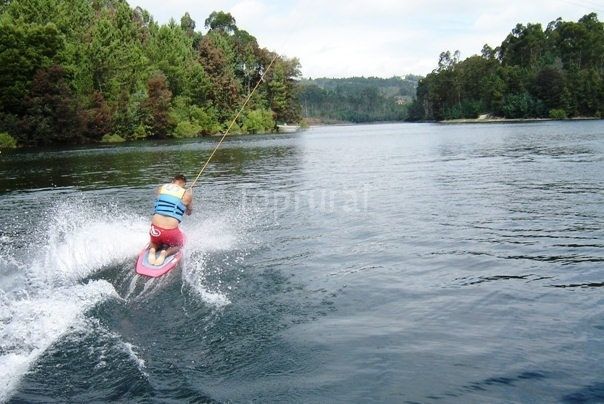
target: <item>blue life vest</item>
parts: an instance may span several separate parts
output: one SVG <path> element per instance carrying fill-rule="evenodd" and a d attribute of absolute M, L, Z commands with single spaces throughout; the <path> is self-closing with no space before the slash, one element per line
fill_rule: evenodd
<path fill-rule="evenodd" d="M 160 189 L 158 197 L 155 202 L 154 213 L 174 218 L 181 222 L 186 209 L 186 205 L 182 202 L 182 198 L 185 192 L 185 189 L 175 184 L 165 184 Z"/>

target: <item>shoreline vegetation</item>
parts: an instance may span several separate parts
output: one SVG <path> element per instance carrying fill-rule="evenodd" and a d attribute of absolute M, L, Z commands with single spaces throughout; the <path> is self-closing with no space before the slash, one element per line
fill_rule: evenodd
<path fill-rule="evenodd" d="M 253 87 L 265 73 L 264 79 L 231 130 L 231 134 L 275 133 L 281 123 L 302 127 L 387 122 L 506 123 L 572 119 L 598 119 L 604 115 L 604 26 L 593 12 L 576 22 L 553 20 L 544 30 L 540 24 L 518 24 L 498 47 L 484 46 L 481 53 L 461 60 L 459 52 L 442 52 L 435 71 L 424 77 L 409 75 L 402 77 L 301 78 L 299 59 L 285 57 L 260 46 L 253 35 L 238 28 L 233 15 L 220 11 L 212 12 L 204 22 L 205 33 L 196 29 L 197 25 L 188 13 L 160 26 L 144 8 L 131 8 L 125 0 L 15 0 L 0 3 L 0 148 L 97 143 L 115 143 L 146 139 L 191 138 L 223 133 Z M 276 56 L 275 64 L 267 71 L 269 63 Z"/>
<path fill-rule="evenodd" d="M 485 124 L 508 123 L 530 123 L 554 121 L 577 121 L 596 120 L 600 120 L 603 118 L 595 117 L 574 117 L 561 119 L 549 118 L 508 118 L 502 117 L 480 116 L 477 118 L 465 118 L 437 121 L 437 123 L 446 124 Z"/>
<path fill-rule="evenodd" d="M 133 8 L 124 0 L 14 0 L 0 3 L 0 134 L 0 146 L 70 145 L 103 142 L 118 142 L 144 139 L 187 138 L 224 132 L 255 84 L 265 77 L 232 129 L 232 133 L 257 133 L 275 131 L 279 123 L 297 124 L 302 120 L 297 90 L 300 68 L 298 59 L 285 57 L 260 46 L 254 36 L 238 27 L 233 15 L 220 11 L 212 12 L 204 22 L 204 32 L 198 31 L 196 23 L 187 12 L 177 21 L 172 19 L 166 24 L 158 24 L 147 11 L 139 7 Z"/>
<path fill-rule="evenodd" d="M 514 120 L 521 119 L 550 119 L 557 120 L 588 117 L 599 118 L 604 115 L 604 24 L 598 20 L 596 13 L 589 13 L 575 22 L 558 19 L 549 23 L 545 29 L 539 24 L 517 25 L 496 49 L 485 44 L 480 55 L 474 55 L 462 60 L 459 52 L 442 52 L 435 70 L 419 81 L 416 98 L 409 110 L 409 119 L 413 121 L 447 121 L 468 120 L 479 123 L 486 122 L 478 117 L 485 114 Z"/>

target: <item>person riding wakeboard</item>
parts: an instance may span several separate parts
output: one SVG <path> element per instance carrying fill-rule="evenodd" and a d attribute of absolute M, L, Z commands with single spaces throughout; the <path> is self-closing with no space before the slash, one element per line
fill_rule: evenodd
<path fill-rule="evenodd" d="M 184 235 L 178 227 L 185 213 L 190 216 L 192 212 L 192 189 L 185 190 L 186 180 L 185 176 L 179 174 L 174 177 L 170 183 L 162 185 L 155 190 L 156 197 L 150 232 L 150 240 L 148 260 L 150 264 L 158 266 L 162 265 L 167 257 L 177 252 L 184 244 Z M 155 256 L 158 250 L 160 250 L 159 255 Z"/>

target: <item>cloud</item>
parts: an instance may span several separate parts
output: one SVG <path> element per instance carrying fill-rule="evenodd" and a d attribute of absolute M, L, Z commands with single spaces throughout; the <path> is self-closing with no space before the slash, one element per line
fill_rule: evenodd
<path fill-rule="evenodd" d="M 272 2 L 265 0 L 206 0 L 202 2 L 191 0 L 174 0 L 168 3 L 157 0 L 135 0 L 130 5 L 146 8 L 159 22 L 167 22 L 171 17 L 178 20 L 187 10 L 197 22 L 198 29 L 202 29 L 204 21 L 212 11 L 221 10 L 232 12 L 238 26 L 256 37 L 260 45 L 290 57 L 299 57 L 304 77 L 387 76 L 410 74 L 426 74 L 435 68 L 440 52 L 447 50 L 460 50 L 463 58 L 479 53 L 485 43 L 494 47 L 499 45 L 517 23 L 547 23 L 560 17 L 566 20 L 575 20 L 592 11 L 604 12 L 597 9 L 598 2 L 594 0 L 465 0 L 458 1 L 442 0 L 407 1 L 393 0 L 295 0 Z"/>
<path fill-rule="evenodd" d="M 263 19 L 267 15 L 269 15 L 268 8 L 265 4 L 259 1 L 253 0 L 246 0 L 238 3 L 229 9 L 229 11 L 237 20 L 250 21 L 259 20 Z"/>

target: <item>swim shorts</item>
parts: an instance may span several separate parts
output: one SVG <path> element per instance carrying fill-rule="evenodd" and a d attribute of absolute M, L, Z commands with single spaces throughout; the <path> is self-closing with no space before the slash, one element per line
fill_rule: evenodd
<path fill-rule="evenodd" d="M 154 225 L 151 225 L 151 228 L 149 232 L 151 239 L 152 243 L 158 246 L 175 246 L 182 247 L 184 244 L 184 237 L 182 233 L 179 228 L 169 229 L 164 229 Z"/>

